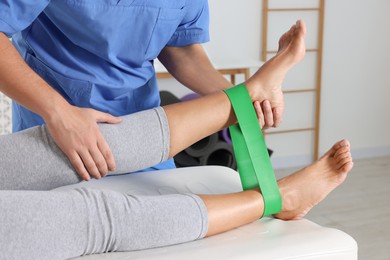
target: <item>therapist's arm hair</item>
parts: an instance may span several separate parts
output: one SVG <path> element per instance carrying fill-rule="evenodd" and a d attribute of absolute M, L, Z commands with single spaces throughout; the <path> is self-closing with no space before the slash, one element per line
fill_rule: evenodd
<path fill-rule="evenodd" d="M 96 122 L 118 123 L 120 119 L 105 113 L 90 109 L 77 108 L 71 105 L 44 80 L 27 65 L 18 52 L 4 33 L 0 32 L 0 91 L 28 109 L 41 116 L 45 121 L 51 134 L 59 147 L 63 150 L 78 173 L 84 180 L 88 180 L 91 176 L 98 178 L 107 174 L 108 170 L 115 170 L 115 161 L 108 145 L 104 138 L 100 132 Z"/>
<path fill-rule="evenodd" d="M 178 47 L 166 46 L 161 52 L 158 58 L 171 74 L 181 83 L 193 91 L 201 95 L 207 95 L 232 87 L 232 83 L 227 80 L 220 72 L 215 69 L 201 44 L 194 44 L 182 47 Z M 263 104 L 256 100 L 254 104 L 256 112 L 260 122 L 262 122 L 265 128 L 278 126 L 273 123 L 282 119 L 274 119 L 273 111 L 268 105 L 268 103 Z M 265 113 L 263 117 L 263 112 Z"/>

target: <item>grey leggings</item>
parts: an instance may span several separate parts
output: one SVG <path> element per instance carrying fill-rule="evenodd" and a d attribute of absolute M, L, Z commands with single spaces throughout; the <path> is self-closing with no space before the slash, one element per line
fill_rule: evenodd
<path fill-rule="evenodd" d="M 69 191 L 47 191 L 57 187 L 77 183 L 81 180 L 73 169 L 65 156 L 53 141 L 44 126 L 29 129 L 12 135 L 0 136 L 0 259 L 64 259 L 82 255 L 114 251 L 129 251 L 170 245 L 194 240 L 204 237 L 207 231 L 207 210 L 200 197 L 190 194 L 178 194 L 159 196 L 139 196 L 111 191 L 104 191 L 82 188 Z M 122 123 L 115 125 L 100 124 L 100 128 L 110 146 L 116 160 L 117 170 L 110 174 L 119 174 L 143 169 L 159 163 L 167 159 L 169 151 L 169 127 L 164 111 L 161 107 L 124 117 Z"/>

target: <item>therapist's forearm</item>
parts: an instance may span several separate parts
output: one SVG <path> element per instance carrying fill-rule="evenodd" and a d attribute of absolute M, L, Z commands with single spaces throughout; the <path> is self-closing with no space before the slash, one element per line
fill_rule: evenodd
<path fill-rule="evenodd" d="M 200 44 L 195 44 L 183 47 L 165 47 L 159 56 L 159 59 L 167 69 L 177 80 L 190 89 L 197 93 L 204 95 L 210 94 L 215 92 L 221 90 L 231 87 L 233 85 L 221 75 L 213 66 L 203 48 Z"/>
<path fill-rule="evenodd" d="M 64 98 L 60 95 L 52 88 L 26 64 L 16 49 L 5 35 L 0 32 L 0 91 L 2 92 L 20 104 L 34 112 L 40 115 L 44 118 L 48 118 L 52 114 L 61 109 L 69 105 Z"/>
<path fill-rule="evenodd" d="M 58 93 L 27 65 L 18 52 L 5 35 L 0 32 L 0 91 L 4 93 L 11 98 L 23 106 L 40 115 L 48 125 L 49 132 L 53 137 L 56 143 L 67 156 L 75 169 L 84 180 L 89 180 L 90 176 L 98 178 L 107 174 L 107 172 L 115 169 L 115 162 L 107 143 L 104 139 L 96 123 L 96 122 L 119 123 L 120 119 L 104 113 L 90 109 L 77 108 L 71 105 Z"/>

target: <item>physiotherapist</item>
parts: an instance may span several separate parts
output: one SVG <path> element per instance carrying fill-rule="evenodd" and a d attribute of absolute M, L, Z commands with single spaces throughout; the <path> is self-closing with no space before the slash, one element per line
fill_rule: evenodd
<path fill-rule="evenodd" d="M 99 130 L 97 123 L 102 122 L 115 124 L 120 122 L 120 116 L 159 106 L 160 100 L 153 60 L 158 58 L 173 76 L 184 85 L 196 92 L 203 95 L 232 86 L 211 64 L 201 45 L 209 40 L 209 13 L 207 0 L 16 0 L 0 0 L 0 90 L 13 99 L 13 128 L 14 132 L 46 123 L 50 133 L 78 173 L 85 180 L 102 177 L 115 168 L 115 161 L 108 145 Z M 281 118 L 273 118 L 272 110 L 265 109 L 266 126 L 275 126 Z M 157 165 L 152 169 L 175 168 L 173 159 L 164 163 Z M 12 43 L 7 39 L 12 36 Z"/>

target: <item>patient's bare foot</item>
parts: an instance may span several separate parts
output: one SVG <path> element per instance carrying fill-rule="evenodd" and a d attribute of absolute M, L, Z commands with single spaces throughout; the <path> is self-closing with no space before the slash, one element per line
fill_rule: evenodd
<path fill-rule="evenodd" d="M 275 215 L 275 217 L 283 220 L 300 219 L 304 217 L 309 211 L 313 207 L 323 200 L 327 195 L 344 181 L 348 173 L 352 168 L 353 164 L 350 152 L 350 144 L 346 139 L 338 142 L 322 157 L 318 161 L 303 169 L 294 173 L 293 174 L 278 181 L 283 203 L 283 208 L 281 213 Z"/>
<path fill-rule="evenodd" d="M 284 111 L 284 103 L 282 90 L 281 88 L 282 82 L 287 73 L 292 67 L 303 59 L 305 54 L 305 44 L 304 40 L 306 32 L 306 27 L 303 21 L 299 20 L 295 25 L 290 28 L 290 30 L 283 34 L 279 41 L 279 49 L 277 54 L 271 59 L 266 62 L 249 80 L 245 82 L 251 97 L 253 101 L 261 101 L 268 100 L 273 110 L 275 122 L 273 126 L 277 126 L 281 123 L 282 115 Z"/>

